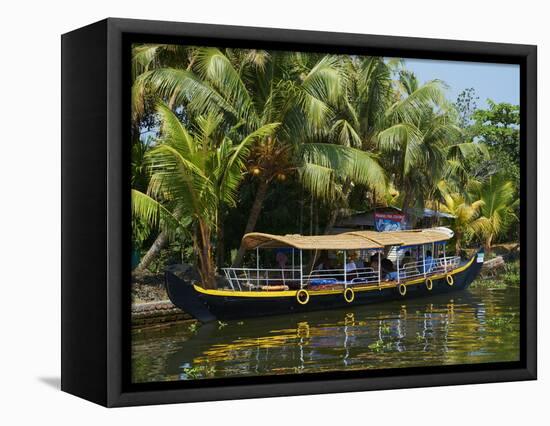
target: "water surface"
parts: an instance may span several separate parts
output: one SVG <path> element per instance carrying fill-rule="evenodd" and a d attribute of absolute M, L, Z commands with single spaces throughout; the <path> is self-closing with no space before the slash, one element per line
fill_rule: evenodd
<path fill-rule="evenodd" d="M 383 303 L 340 310 L 208 324 L 181 323 L 162 329 L 139 330 L 132 335 L 132 374 L 134 382 L 166 381 L 213 378 L 287 374 L 362 369 L 375 369 L 513 361 L 519 360 L 519 287 L 494 290 L 472 289 L 452 294 Z"/>

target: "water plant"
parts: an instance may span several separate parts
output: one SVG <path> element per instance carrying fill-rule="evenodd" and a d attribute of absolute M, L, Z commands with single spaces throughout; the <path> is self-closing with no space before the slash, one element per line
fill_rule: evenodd
<path fill-rule="evenodd" d="M 198 324 L 197 322 L 193 322 L 188 326 L 188 330 L 193 333 L 196 333 L 198 328 Z"/>
<path fill-rule="evenodd" d="M 384 341 L 381 339 L 380 339 L 375 342 L 368 345 L 368 348 L 375 352 L 379 352 L 383 350 L 384 346 Z"/>
<path fill-rule="evenodd" d="M 486 322 L 490 326 L 495 327 L 493 328 L 505 329 L 509 330 L 514 328 L 514 324 L 513 322 L 515 318 L 515 313 L 512 313 L 510 316 L 498 315 L 488 318 Z"/>
<path fill-rule="evenodd" d="M 187 379 L 193 380 L 202 378 L 211 377 L 215 374 L 216 370 L 214 366 L 198 366 L 194 367 L 183 368 L 183 371 Z"/>

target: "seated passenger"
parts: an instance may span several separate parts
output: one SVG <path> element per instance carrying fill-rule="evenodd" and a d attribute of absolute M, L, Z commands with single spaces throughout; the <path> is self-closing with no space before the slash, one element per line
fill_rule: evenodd
<path fill-rule="evenodd" d="M 288 258 L 284 251 L 278 251 L 276 254 L 276 262 L 280 269 L 286 269 L 288 260 Z"/>
<path fill-rule="evenodd" d="M 367 283 L 368 282 L 378 281 L 379 261 L 379 254 L 377 253 L 369 257 L 368 261 L 364 266 L 364 268 L 371 268 L 373 272 L 367 272 L 363 274 L 363 277 Z"/>
<path fill-rule="evenodd" d="M 392 261 L 387 258 L 383 258 L 381 262 L 381 267 L 384 277 L 388 280 L 393 280 L 397 279 L 397 272 L 396 272 Z"/>
<path fill-rule="evenodd" d="M 426 256 L 424 260 L 423 264 L 425 268 L 425 273 L 429 273 L 433 270 L 434 266 L 434 259 L 433 259 L 431 250 L 427 250 L 426 252 Z"/>
<path fill-rule="evenodd" d="M 356 258 L 356 254 L 352 253 L 348 256 L 348 261 L 345 266 L 346 276 L 347 274 L 347 280 L 349 281 L 352 279 L 357 278 L 357 272 L 354 272 L 357 270 L 357 266 L 355 262 Z"/>
<path fill-rule="evenodd" d="M 320 271 L 321 270 L 326 270 L 327 268 L 327 263 L 328 259 L 327 255 L 323 252 L 320 256 L 318 260 L 318 262 L 315 267 L 314 270 Z"/>

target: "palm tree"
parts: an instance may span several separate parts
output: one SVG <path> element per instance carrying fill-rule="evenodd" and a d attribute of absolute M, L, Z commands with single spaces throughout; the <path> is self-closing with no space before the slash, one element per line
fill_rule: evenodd
<path fill-rule="evenodd" d="M 212 234 L 218 222 L 221 205 L 235 206 L 237 191 L 246 169 L 245 161 L 254 142 L 271 136 L 277 127 L 277 123 L 267 124 L 248 134 L 238 143 L 234 144 L 228 135 L 233 134 L 233 130 L 222 127 L 222 117 L 218 115 L 199 116 L 192 130 L 188 130 L 165 104 L 157 106 L 157 112 L 161 118 L 161 139 L 157 145 L 147 153 L 151 175 L 149 186 L 146 194 L 137 190 L 132 191 L 133 214 L 146 220 L 153 226 L 160 226 L 165 235 L 175 235 L 178 231 L 187 233 L 190 227 L 194 245 L 198 258 L 198 266 L 203 286 L 210 288 L 215 287 L 215 269 L 212 253 Z"/>
<path fill-rule="evenodd" d="M 444 92 L 445 84 L 438 80 L 432 80 L 420 86 L 413 73 L 401 71 L 397 85 L 397 98 L 386 112 L 387 127 L 378 133 L 377 138 L 380 149 L 384 155 L 384 164 L 394 177 L 394 183 L 402 197 L 403 210 L 406 211 L 415 204 L 419 207 L 423 207 L 427 201 L 438 197 L 438 182 L 454 170 L 450 166 L 449 161 L 460 164 L 456 149 L 450 150 L 457 140 L 461 130 L 456 126 L 456 117 L 454 111 L 445 99 Z"/>
<path fill-rule="evenodd" d="M 377 164 L 372 156 L 344 146 L 335 146 L 317 141 L 308 142 L 308 134 L 315 133 L 315 129 L 325 127 L 334 115 L 333 106 L 339 101 L 345 88 L 345 76 L 339 57 L 326 55 L 280 52 L 243 51 L 239 54 L 230 50 L 223 51 L 209 47 L 194 50 L 194 62 L 189 69 L 166 67 L 146 71 L 135 79 L 134 90 L 137 94 L 145 87 L 152 89 L 162 98 L 174 100 L 174 105 L 181 105 L 190 115 L 221 114 L 225 121 L 241 132 L 248 132 L 270 122 L 282 123 L 267 147 L 255 150 L 251 166 L 258 183 L 256 197 L 245 227 L 245 233 L 254 230 L 270 183 L 276 178 L 294 170 L 306 179 L 314 175 L 311 171 L 313 165 L 319 166 L 315 175 L 319 176 L 321 168 L 332 169 L 331 165 L 349 163 L 341 171 L 352 171 L 365 182 L 373 176 L 352 165 L 351 161 L 357 161 L 357 165 Z M 235 267 L 241 263 L 245 249 L 241 245 L 234 262 Z M 318 179 L 316 186 L 320 188 L 319 183 L 325 182 Z"/>
<path fill-rule="evenodd" d="M 497 237 L 503 235 L 517 218 L 515 212 L 520 200 L 516 198 L 514 184 L 510 181 L 502 174 L 491 175 L 485 182 L 483 182 L 479 187 L 475 193 L 481 202 L 480 213 L 479 219 L 477 220 L 476 233 L 483 238 L 486 251 L 489 253 L 492 247 L 492 244 Z"/>
<path fill-rule="evenodd" d="M 317 154 L 317 149 L 304 146 L 310 160 L 306 163 L 301 175 L 304 186 L 313 194 L 328 206 L 330 214 L 325 229 L 325 235 L 330 232 L 340 212 L 349 211 L 349 197 L 356 187 L 383 195 L 386 190 L 386 173 L 380 165 L 373 140 L 380 128 L 384 119 L 384 113 L 390 102 L 392 90 L 391 83 L 391 64 L 378 57 L 355 57 L 341 56 L 340 66 L 344 73 L 345 91 L 331 107 L 334 111 L 333 117 L 327 126 L 315 128 L 310 139 L 332 142 L 323 149 L 339 150 L 335 146 L 345 147 L 341 151 L 315 158 L 311 151 Z"/>
<path fill-rule="evenodd" d="M 462 193 L 449 192 L 446 184 L 443 180 L 439 185 L 443 198 L 443 203 L 438 204 L 440 211 L 453 215 L 455 218 L 453 221 L 453 226 L 455 241 L 455 254 L 460 255 L 462 248 L 462 243 L 464 239 L 470 239 L 481 226 L 479 219 L 480 209 L 484 202 L 478 199 L 470 204 Z"/>

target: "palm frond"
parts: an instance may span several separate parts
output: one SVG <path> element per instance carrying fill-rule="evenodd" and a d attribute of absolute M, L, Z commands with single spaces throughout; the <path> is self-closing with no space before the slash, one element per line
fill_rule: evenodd
<path fill-rule="evenodd" d="M 188 216 L 180 218 L 168 209 L 161 203 L 146 194 L 132 188 L 131 195 L 132 214 L 149 224 L 152 227 L 160 227 L 170 238 L 174 238 L 177 231 L 185 231 L 192 221 Z"/>
<path fill-rule="evenodd" d="M 323 167 L 333 169 L 334 175 L 342 179 L 350 179 L 356 184 L 364 185 L 379 191 L 384 191 L 386 187 L 386 177 L 383 169 L 373 155 L 367 152 L 352 148 L 334 144 L 318 143 L 308 143 L 301 146 L 301 154 L 305 162 L 315 164 Z"/>
<path fill-rule="evenodd" d="M 234 67 L 231 62 L 219 49 L 212 47 L 199 48 L 196 54 L 196 64 L 199 75 L 220 93 L 228 104 L 232 105 L 239 118 L 244 120 L 250 126 L 256 126 L 259 122 L 251 97 L 239 73 Z"/>

